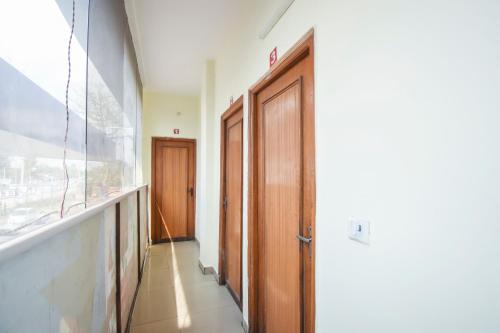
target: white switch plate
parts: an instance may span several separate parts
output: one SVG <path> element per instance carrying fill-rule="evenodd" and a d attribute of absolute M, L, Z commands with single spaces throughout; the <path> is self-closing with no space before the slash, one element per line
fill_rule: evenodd
<path fill-rule="evenodd" d="M 349 225 L 348 236 L 351 239 L 360 242 L 364 244 L 369 244 L 370 232 L 370 222 L 368 221 L 355 220 L 351 220 Z"/>

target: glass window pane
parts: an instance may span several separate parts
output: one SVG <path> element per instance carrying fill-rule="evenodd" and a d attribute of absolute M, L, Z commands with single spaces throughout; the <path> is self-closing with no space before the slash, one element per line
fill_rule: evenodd
<path fill-rule="evenodd" d="M 137 68 L 137 63 L 123 3 L 119 1 L 97 1 L 81 0 L 75 1 L 75 26 L 71 47 L 71 75 L 68 96 L 69 112 L 68 139 L 66 145 L 64 141 L 66 126 L 66 86 L 68 78 L 68 43 L 70 39 L 73 14 L 73 2 L 64 0 L 19 0 L 0 3 L 0 126 L 0 243 L 59 218 L 65 185 L 65 173 L 63 165 L 64 147 L 67 146 L 67 169 L 70 180 L 64 207 L 65 216 L 80 211 L 87 205 L 99 202 L 106 198 L 135 186 L 142 178 L 136 155 L 141 152 L 137 143 L 141 124 L 141 85 Z"/>
<path fill-rule="evenodd" d="M 123 4 L 118 1 L 96 1 L 92 3 L 89 32 L 89 43 L 88 102 L 87 118 L 88 122 L 87 155 L 87 203 L 92 204 L 135 185 L 135 162 L 136 120 L 137 87 L 136 62 L 132 44 L 124 13 Z M 121 16 L 115 13 L 123 13 Z"/>
<path fill-rule="evenodd" d="M 68 71 L 68 45 L 71 29 L 72 5 L 70 1 L 39 0 L 17 0 L 1 2 L 0 7 L 0 142 L 1 148 L 0 153 L 0 242 L 37 227 L 47 222 L 58 218 L 65 180 L 62 161 L 66 123 L 65 94 Z M 88 1 L 76 1 L 75 32 L 71 47 L 71 78 L 69 92 L 69 121 L 67 166 L 70 179 L 65 208 L 67 213 L 72 213 L 83 207 L 85 196 L 85 125 Z"/>

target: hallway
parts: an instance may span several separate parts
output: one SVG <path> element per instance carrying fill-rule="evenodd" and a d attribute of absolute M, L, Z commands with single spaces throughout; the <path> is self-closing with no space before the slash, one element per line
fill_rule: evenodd
<path fill-rule="evenodd" d="M 245 0 L 18 0 L 0 2 L 0 333 L 167 333 L 171 332 L 244 333 L 500 333 L 500 0 L 453 1 Z"/>
<path fill-rule="evenodd" d="M 203 275 L 198 266 L 199 249 L 195 241 L 188 242 L 166 243 L 154 245 L 150 248 L 144 269 L 144 273 L 133 312 L 131 328 L 131 333 L 184 332 L 224 332 L 229 333 L 244 332 L 241 323 L 241 313 L 225 286 L 219 286 L 212 275 Z"/>

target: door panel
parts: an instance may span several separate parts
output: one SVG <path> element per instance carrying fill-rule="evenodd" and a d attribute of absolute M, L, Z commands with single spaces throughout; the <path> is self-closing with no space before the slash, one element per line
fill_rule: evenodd
<path fill-rule="evenodd" d="M 188 181 L 188 148 L 169 147 L 163 146 L 161 150 L 163 165 L 163 170 L 162 189 L 164 193 L 160 204 L 162 213 L 166 221 L 166 227 L 161 229 L 162 231 L 161 238 L 164 239 L 180 237 L 187 237 L 187 221 Z"/>
<path fill-rule="evenodd" d="M 241 257 L 242 235 L 241 225 L 242 219 L 242 130 L 242 121 L 239 121 L 227 129 L 227 141 L 226 145 L 227 149 L 226 162 L 226 195 L 227 199 L 226 220 L 226 269 L 227 273 L 226 278 L 226 282 L 231 289 L 238 300 L 241 301 Z"/>
<path fill-rule="evenodd" d="M 301 196 L 301 128 L 300 81 L 296 81 L 293 85 L 273 96 L 267 101 L 263 103 L 263 172 L 262 176 L 263 184 L 261 193 L 263 200 L 261 208 L 262 246 L 265 255 L 262 261 L 261 271 L 263 275 L 263 283 L 260 289 L 260 297 L 263 301 L 262 305 L 265 310 L 263 319 L 266 332 L 300 332 L 301 309 L 300 284 L 301 265 L 300 248 L 295 235 L 300 234 Z"/>
<path fill-rule="evenodd" d="M 153 242 L 182 240 L 194 238 L 194 211 L 195 191 L 194 187 L 195 181 L 195 144 L 194 140 L 184 139 L 153 138 L 152 189 L 152 238 Z"/>
<path fill-rule="evenodd" d="M 243 96 L 241 96 L 221 115 L 221 169 L 219 239 L 219 282 L 222 286 L 225 284 L 236 303 L 242 309 L 242 216 L 243 160 Z"/>

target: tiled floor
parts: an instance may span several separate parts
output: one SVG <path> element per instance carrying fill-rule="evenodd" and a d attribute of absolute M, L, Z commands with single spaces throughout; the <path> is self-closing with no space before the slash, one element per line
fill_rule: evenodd
<path fill-rule="evenodd" d="M 244 332 L 241 325 L 241 312 L 225 287 L 218 285 L 212 275 L 203 275 L 198 265 L 199 251 L 195 242 L 180 242 L 155 245 L 151 247 L 150 255 L 148 256 L 132 319 L 131 333 L 205 332 L 238 333 Z"/>

